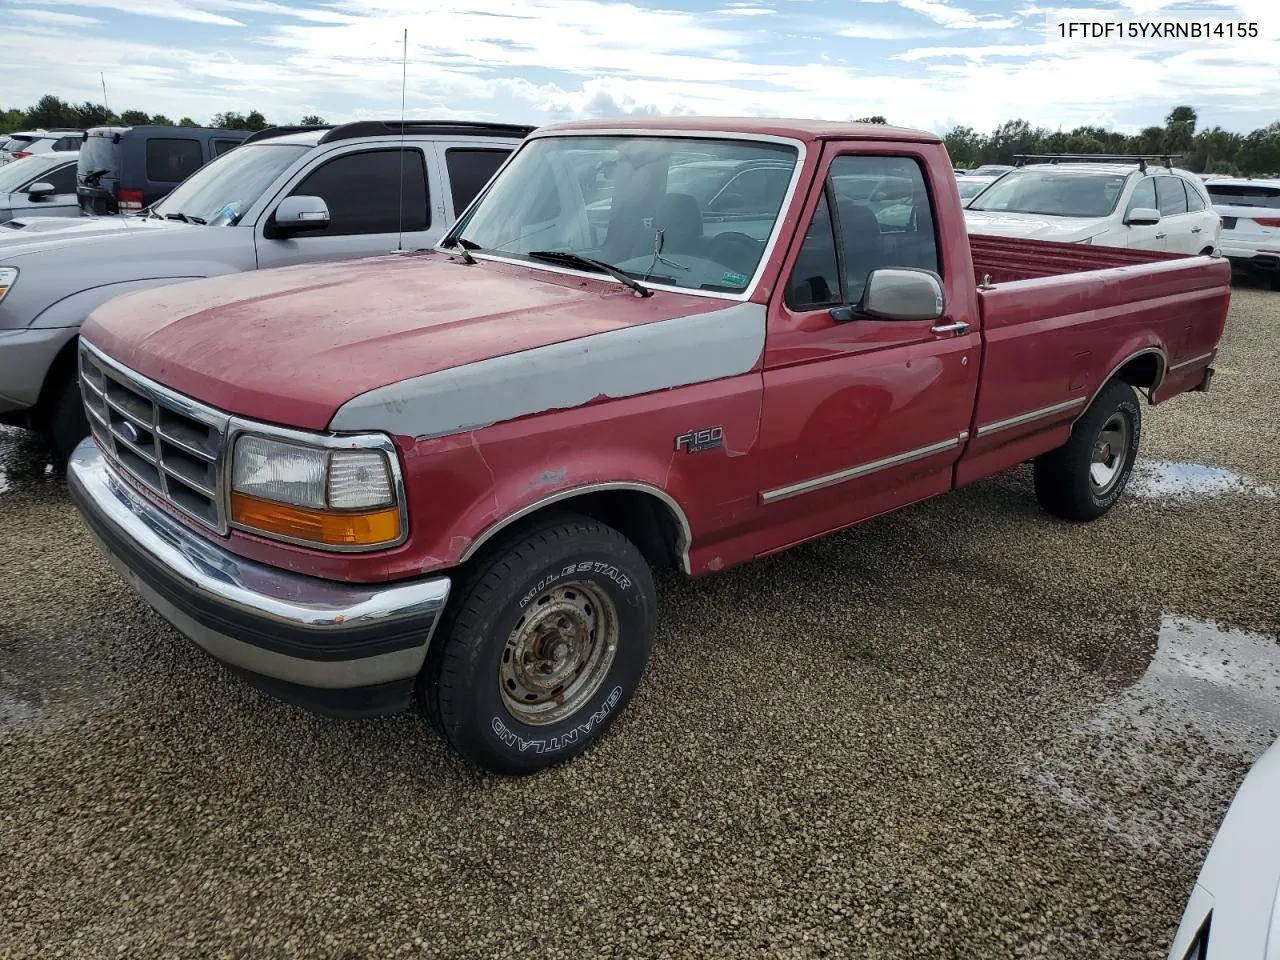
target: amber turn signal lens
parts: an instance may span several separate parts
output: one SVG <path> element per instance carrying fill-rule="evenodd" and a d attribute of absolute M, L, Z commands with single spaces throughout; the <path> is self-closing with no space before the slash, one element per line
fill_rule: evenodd
<path fill-rule="evenodd" d="M 274 535 L 329 546 L 371 546 L 394 543 L 401 535 L 399 510 L 395 507 L 368 512 L 334 512 L 283 504 L 233 492 L 231 498 L 232 519 L 236 524 Z"/>

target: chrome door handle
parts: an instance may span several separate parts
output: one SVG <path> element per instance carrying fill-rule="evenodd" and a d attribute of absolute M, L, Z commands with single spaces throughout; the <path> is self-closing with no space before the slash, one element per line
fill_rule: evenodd
<path fill-rule="evenodd" d="M 965 334 L 969 327 L 969 323 L 962 321 L 957 321 L 951 323 L 932 326 L 931 331 L 936 334 L 940 334 L 953 333 L 957 335 Z"/>
<path fill-rule="evenodd" d="M 1196 228 L 1192 228 L 1191 232 L 1194 234 L 1198 234 L 1198 233 L 1202 232 L 1202 228 L 1198 227 L 1194 227 Z"/>
<path fill-rule="evenodd" d="M 1164 233 L 1159 233 L 1155 235 L 1154 236 L 1155 239 L 1164 239 L 1167 235 Z"/>

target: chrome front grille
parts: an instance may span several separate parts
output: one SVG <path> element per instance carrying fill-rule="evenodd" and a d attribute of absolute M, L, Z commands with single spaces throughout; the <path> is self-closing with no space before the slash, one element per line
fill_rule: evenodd
<path fill-rule="evenodd" d="M 186 515 L 221 534 L 228 532 L 222 471 L 230 416 L 172 391 L 116 363 L 82 340 L 79 355 L 81 389 L 89 424 L 96 441 L 126 473 Z"/>

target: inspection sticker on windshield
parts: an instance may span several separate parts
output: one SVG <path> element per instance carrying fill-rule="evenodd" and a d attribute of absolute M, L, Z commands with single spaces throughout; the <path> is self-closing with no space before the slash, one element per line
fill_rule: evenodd
<path fill-rule="evenodd" d="M 748 278 L 740 273 L 726 271 L 721 278 L 721 282 L 725 284 L 741 286 L 746 284 Z"/>

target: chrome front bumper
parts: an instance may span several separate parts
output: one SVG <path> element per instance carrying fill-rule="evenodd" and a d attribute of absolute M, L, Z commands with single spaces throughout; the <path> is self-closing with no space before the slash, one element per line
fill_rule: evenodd
<path fill-rule="evenodd" d="M 91 437 L 77 447 L 67 468 L 71 497 L 113 564 L 154 609 L 194 643 L 276 695 L 324 713 L 348 716 L 384 713 L 408 706 L 431 636 L 448 597 L 450 578 L 440 577 L 382 585 L 349 584 L 303 576 L 243 559 L 173 519 L 116 473 Z"/>

